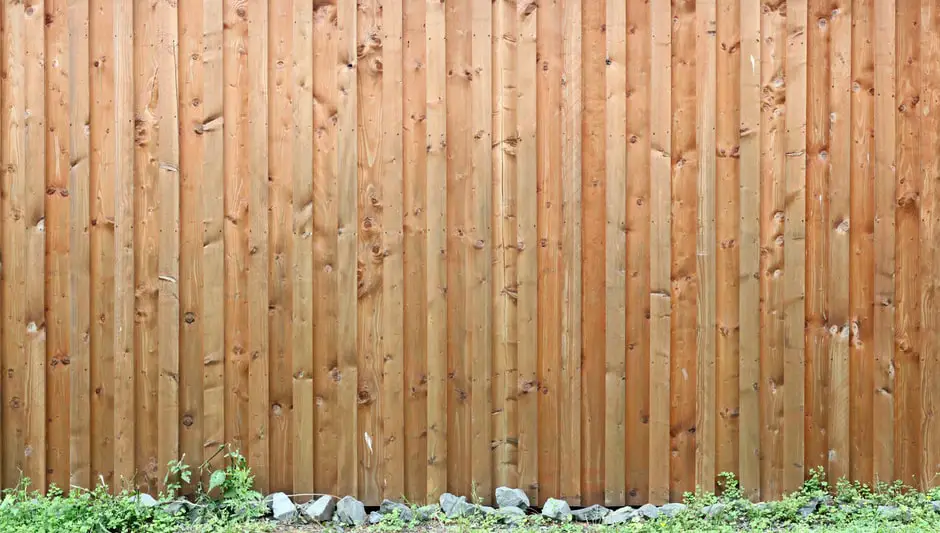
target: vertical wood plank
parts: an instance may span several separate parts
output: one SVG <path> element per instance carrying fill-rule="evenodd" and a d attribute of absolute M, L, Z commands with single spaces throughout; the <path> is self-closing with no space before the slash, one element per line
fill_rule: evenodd
<path fill-rule="evenodd" d="M 827 472 L 833 482 L 850 474 L 849 430 L 850 426 L 850 316 L 850 187 L 859 183 L 850 177 L 853 141 L 862 137 L 852 135 L 853 114 L 857 107 L 852 99 L 854 86 L 859 80 L 853 77 L 853 59 L 862 52 L 857 49 L 853 55 L 853 47 L 862 45 L 853 41 L 853 5 L 847 0 L 840 0 L 830 5 L 829 17 L 831 29 L 830 117 L 829 115 L 831 172 L 829 183 L 829 216 L 826 229 L 829 233 L 828 284 L 829 300 L 828 313 L 829 357 L 831 368 L 829 399 L 829 443 Z M 861 217 L 854 222 L 863 223 Z M 852 328 L 857 328 L 857 323 L 853 322 Z M 853 200 L 859 196 L 853 192 Z"/>
<path fill-rule="evenodd" d="M 740 436 L 739 479 L 746 495 L 753 500 L 758 498 L 761 488 L 761 470 L 760 459 L 762 454 L 760 392 L 767 384 L 761 381 L 761 268 L 761 167 L 762 139 L 761 110 L 762 26 L 761 21 L 762 5 L 757 2 L 742 2 L 740 6 L 740 143 L 739 184 L 740 229 L 739 342 Z"/>
<path fill-rule="evenodd" d="M 43 0 L 25 1 L 24 41 L 25 135 L 24 167 L 27 178 L 24 193 L 23 217 L 26 226 L 25 259 L 27 264 L 24 296 L 26 300 L 24 310 L 26 359 L 24 368 L 26 423 L 24 431 L 24 476 L 29 477 L 35 489 L 45 490 L 47 473 L 46 460 L 46 355 L 47 327 L 45 319 L 45 185 L 44 181 L 46 148 L 45 126 L 46 120 L 45 92 L 46 84 L 44 68 L 45 49 L 45 9 Z"/>
<path fill-rule="evenodd" d="M 531 501 L 539 501 L 538 359 L 537 338 L 539 325 L 538 318 L 537 200 L 536 196 L 537 176 L 536 112 L 537 108 L 536 82 L 537 66 L 537 22 L 539 6 L 538 0 L 528 0 L 517 6 L 518 17 L 517 68 L 518 101 L 517 108 L 517 133 L 519 145 L 517 151 L 517 258 L 518 382 L 518 423 L 520 463 L 519 467 L 519 484 L 527 493 Z M 459 94 L 452 97 L 448 94 L 449 101 L 460 102 Z M 459 321 L 459 317 L 448 315 L 448 322 Z"/>
<path fill-rule="evenodd" d="M 106 0 L 91 1 L 89 21 L 91 68 L 89 93 L 91 102 L 90 139 L 90 203 L 91 225 L 90 243 L 91 265 L 91 312 L 90 363 L 92 395 L 91 399 L 92 475 L 95 480 L 103 479 L 108 485 L 112 485 L 114 428 L 114 303 L 115 282 L 114 275 L 115 249 L 114 233 L 115 207 L 115 160 L 116 156 L 114 110 L 115 83 L 113 49 L 114 3 Z"/>
<path fill-rule="evenodd" d="M 517 113 L 516 60 L 517 40 L 515 3 L 507 1 L 494 2 L 493 23 L 493 81 L 492 85 L 493 125 L 493 168 L 492 172 L 493 244 L 492 322 L 493 340 L 493 397 L 494 483 L 499 486 L 518 487 L 518 452 L 516 394 L 518 375 L 517 359 L 516 300 L 517 295 L 515 266 L 516 252 L 516 157 L 519 144 L 516 129 Z"/>
<path fill-rule="evenodd" d="M 850 472 L 832 471 L 871 485 L 874 481 L 873 448 L 876 434 L 873 407 L 875 355 L 874 333 L 875 253 L 874 249 L 875 213 L 874 182 L 877 161 L 874 151 L 874 109 L 875 93 L 873 36 L 874 4 L 871 0 L 856 0 L 852 8 L 852 28 L 851 43 L 845 43 L 845 54 L 851 54 L 851 158 L 849 183 L 851 184 L 849 216 L 839 228 L 849 225 L 849 249 L 845 250 L 850 271 L 847 282 L 849 318 L 849 354 L 850 392 L 844 399 L 844 409 L 848 411 L 848 424 L 842 427 L 840 452 L 850 451 Z"/>
<path fill-rule="evenodd" d="M 626 139 L 627 176 L 626 181 L 626 303 L 626 416 L 625 425 L 627 429 L 625 486 L 627 504 L 640 505 L 649 500 L 649 461 L 650 365 L 649 319 L 651 311 L 649 305 L 650 277 L 650 167 L 651 159 L 650 128 L 650 72 L 651 68 L 650 7 L 648 3 L 630 2 L 627 6 L 626 18 L 630 25 L 626 39 L 627 72 L 626 77 L 627 94 Z"/>
<path fill-rule="evenodd" d="M 27 257 L 23 252 L 27 246 L 27 221 L 25 217 L 27 202 L 26 108 L 27 102 L 26 92 L 27 88 L 25 61 L 25 6 L 21 3 L 8 2 L 3 5 L 3 42 L 0 68 L 5 74 L 0 85 L 0 98 L 4 103 L 0 118 L 4 129 L 0 137 L 0 161 L 5 169 L 0 185 L 2 221 L 2 238 L 0 244 L 5 252 L 0 291 L 2 306 L 2 373 L 6 378 L 3 384 L 3 410 L 2 469 L 4 486 L 16 486 L 25 465 L 26 436 L 28 421 L 27 400 L 29 372 L 26 341 L 27 273 Z"/>
<path fill-rule="evenodd" d="M 153 8 L 148 1 L 138 0 L 134 8 L 135 40 L 135 147 L 135 237 L 135 313 L 137 318 L 134 349 L 137 373 L 135 442 L 136 470 L 139 476 L 137 484 L 149 490 L 155 489 L 158 465 L 158 412 L 159 363 L 158 297 L 159 205 L 158 195 L 159 175 L 158 145 L 159 141 L 159 60 L 150 44 L 156 40 L 158 21 Z"/>
<path fill-rule="evenodd" d="M 807 55 L 806 40 L 807 0 L 796 0 L 786 3 L 786 17 L 787 37 L 785 82 L 786 108 L 785 162 L 786 204 L 784 214 L 784 307 L 784 425 L 784 487 L 787 492 L 795 491 L 802 485 L 804 474 L 803 462 L 804 446 L 804 383 L 805 355 L 804 350 L 805 254 L 806 110 L 806 61 Z"/>
<path fill-rule="evenodd" d="M 203 287 L 203 190 L 204 150 L 202 125 L 204 113 L 203 56 L 204 21 L 203 17 L 204 3 L 188 2 L 179 6 L 179 62 L 180 68 L 179 91 L 180 223 L 180 264 L 179 271 L 180 323 L 179 426 L 180 452 L 187 464 L 196 465 L 203 463 L 204 382 L 203 351 L 204 334 Z"/>
<path fill-rule="evenodd" d="M 358 302 L 359 429 L 357 435 L 361 457 L 359 476 L 359 497 L 370 504 L 380 501 L 383 489 L 382 470 L 386 441 L 382 432 L 382 415 L 383 349 L 382 332 L 384 301 L 384 263 L 383 237 L 384 227 L 383 208 L 388 201 L 383 188 L 384 153 L 382 149 L 383 133 L 383 77 L 384 69 L 382 12 L 379 0 L 370 0 L 360 4 L 358 11 L 358 109 L 359 145 L 358 164 L 360 181 L 358 189 L 359 224 L 358 271 L 359 275 Z"/>
<path fill-rule="evenodd" d="M 203 297 L 203 406 L 204 457 L 216 456 L 211 463 L 214 468 L 222 466 L 224 458 L 221 454 L 215 455 L 218 447 L 226 443 L 226 424 L 227 390 L 225 380 L 226 358 L 225 331 L 225 278 L 224 232 L 226 212 L 224 166 L 226 161 L 223 96 L 224 55 L 223 28 L 223 0 L 204 0 L 203 21 L 203 112 L 198 129 L 203 137 L 205 158 L 203 162 L 202 198 L 203 228 Z"/>
<path fill-rule="evenodd" d="M 915 0 L 900 0 L 896 3 L 897 61 L 897 114 L 896 229 L 896 257 L 895 280 L 896 301 L 895 344 L 895 424 L 894 428 L 895 478 L 914 485 L 921 470 L 921 437 L 920 433 L 921 395 L 921 364 L 920 360 L 921 324 L 921 297 L 918 271 L 920 248 L 919 224 L 921 212 L 921 113 L 919 104 L 922 99 L 920 23 L 920 3 Z"/>
<path fill-rule="evenodd" d="M 226 0 L 223 15 L 223 153 L 224 157 L 223 176 L 224 207 L 223 248 L 225 252 L 224 269 L 224 387 L 226 394 L 224 409 L 225 427 L 223 444 L 228 444 L 244 455 L 248 454 L 249 351 L 247 294 L 248 228 L 248 207 L 247 154 L 245 150 L 248 132 L 247 56 L 242 52 L 247 46 L 247 11 L 244 5 L 236 0 Z"/>
<path fill-rule="evenodd" d="M 605 380 L 605 362 L 606 201 L 606 0 L 583 2 L 582 89 L 584 103 L 581 164 L 582 252 L 582 372 L 582 425 L 581 440 L 582 458 L 581 485 L 583 502 L 603 502 L 606 475 L 605 460 L 605 419 L 606 403 Z"/>
<path fill-rule="evenodd" d="M 874 86 L 875 92 L 874 127 L 875 131 L 874 144 L 874 296 L 873 327 L 874 375 L 873 420 L 894 428 L 895 274 L 895 252 L 896 118 L 896 53 L 895 0 L 881 0 L 874 3 L 874 39 L 877 44 L 874 48 Z M 894 429 L 874 432 L 873 459 L 873 478 L 877 481 L 895 480 L 894 459 Z"/>
<path fill-rule="evenodd" d="M 921 7 L 922 99 L 926 107 L 921 111 L 921 168 L 922 178 L 920 227 L 921 323 L 923 329 L 921 351 L 922 357 L 921 392 L 922 396 L 921 433 L 922 457 L 919 486 L 925 488 L 938 486 L 937 475 L 940 470 L 940 422 L 937 418 L 936 411 L 940 398 L 940 384 L 936 378 L 940 367 L 940 312 L 938 300 L 940 289 L 940 252 L 936 249 L 940 239 L 940 135 L 940 112 L 936 107 L 940 100 L 940 68 L 937 64 L 940 59 L 940 7 L 934 2 L 924 2 Z"/>
<path fill-rule="evenodd" d="M 661 503 L 669 501 L 671 472 L 670 413 L 671 386 L 670 382 L 671 352 L 670 338 L 671 326 L 671 225 L 672 82 L 672 16 L 670 6 L 663 2 L 651 3 L 651 16 L 650 141 L 651 146 L 650 269 L 650 420 L 649 486 L 650 502 Z"/>
<path fill-rule="evenodd" d="M 340 426 L 336 446 L 340 450 L 337 462 L 337 494 L 359 494 L 357 470 L 360 460 L 358 444 L 360 440 L 357 407 L 358 400 L 357 331 L 357 248 L 359 223 L 357 210 L 358 170 L 357 113 L 358 79 L 357 75 L 363 58 L 357 55 L 357 5 L 353 2 L 340 2 L 337 13 L 337 64 L 338 76 L 337 99 L 337 167 L 338 171 L 337 188 L 338 205 L 337 210 L 337 354 L 340 372 L 337 388 L 339 412 L 347 413 L 356 420 Z"/>
<path fill-rule="evenodd" d="M 741 320 L 741 241 L 739 237 L 744 227 L 742 219 L 741 190 L 742 177 L 739 171 L 742 143 L 742 69 L 741 52 L 743 47 L 741 21 L 741 3 L 736 0 L 720 0 L 716 6 L 717 26 L 716 91 L 716 123 L 715 238 L 717 245 L 715 252 L 715 285 L 718 289 L 716 294 L 715 315 L 717 335 L 715 339 L 715 373 L 716 443 L 715 472 L 732 472 L 741 480 L 742 453 L 747 453 L 747 448 L 740 448 L 742 406 L 740 400 L 744 381 L 741 372 L 740 330 Z"/>
<path fill-rule="evenodd" d="M 828 469 L 830 425 L 833 404 L 830 344 L 835 342 L 835 336 L 830 335 L 828 322 L 830 297 L 829 274 L 830 266 L 828 248 L 830 240 L 829 227 L 830 190 L 829 185 L 834 166 L 831 154 L 833 148 L 831 134 L 832 126 L 830 92 L 830 77 L 834 56 L 831 52 L 833 30 L 829 0 L 812 0 L 810 7 L 812 24 L 807 28 L 808 35 L 807 170 L 807 193 L 810 199 L 806 206 L 807 232 L 805 249 L 807 270 L 806 277 L 806 402 L 807 410 L 805 436 L 806 442 L 805 460 L 807 468 L 823 467 Z M 846 118 L 835 115 L 836 120 Z"/>
<path fill-rule="evenodd" d="M 696 427 L 695 436 L 696 486 L 707 492 L 713 492 L 715 488 L 716 422 L 716 294 L 716 183 L 717 161 L 716 132 L 717 108 L 717 81 L 716 0 L 698 0 L 696 7 L 696 140 L 699 163 L 697 179 L 698 197 L 696 253 L 697 287 L 697 323 L 696 327 L 697 371 Z"/>
<path fill-rule="evenodd" d="M 335 276 L 327 276 L 328 282 L 321 292 L 314 289 L 315 280 L 332 273 L 336 258 L 335 252 L 336 218 L 332 218 L 333 226 L 322 236 L 314 236 L 314 182 L 320 182 L 313 173 L 318 168 L 335 169 L 335 165 L 326 168 L 325 163 L 335 161 L 335 141 L 326 148 L 327 158 L 314 150 L 322 148 L 314 134 L 314 93 L 319 77 L 332 82 L 321 98 L 329 100 L 336 85 L 336 47 L 331 53 L 316 45 L 318 36 L 338 37 L 330 29 L 335 28 L 336 6 L 323 5 L 315 12 L 311 3 L 295 2 L 293 6 L 293 38 L 292 58 L 293 80 L 292 221 L 293 254 L 290 275 L 292 281 L 292 376 L 291 388 L 293 441 L 292 445 L 293 479 L 292 490 L 296 493 L 313 493 L 316 489 L 316 475 L 323 471 L 326 486 L 335 486 L 336 459 L 315 464 L 316 453 L 324 439 L 318 435 L 336 436 L 335 430 L 326 418 L 320 426 L 322 433 L 315 432 L 316 414 L 315 389 L 314 337 L 321 324 L 335 328 L 336 323 L 327 316 L 320 318 L 315 315 L 315 294 L 330 302 L 336 302 L 335 291 L 327 290 L 335 286 Z M 314 245 L 321 237 L 333 243 L 332 254 L 328 247 L 320 252 L 330 270 L 314 271 Z M 319 392 L 323 404 L 335 406 L 335 394 L 328 390 Z M 335 201 L 325 200 L 320 212 L 335 213 Z M 314 76 L 315 61 L 325 58 L 327 67 L 321 70 L 320 76 Z M 324 352 L 336 367 L 335 347 Z M 329 22 L 333 23 L 315 33 L 315 22 Z M 335 130 L 325 129 L 323 137 L 335 140 Z M 314 159 L 318 159 L 321 165 L 314 165 Z M 331 183 L 335 195 L 335 180 Z"/>
<path fill-rule="evenodd" d="M 605 387 L 606 399 L 604 452 L 606 469 L 605 488 L 605 505 L 619 506 L 625 504 L 626 480 L 626 409 L 625 366 L 626 286 L 625 282 L 626 264 L 626 175 L 627 167 L 626 148 L 627 18 L 625 2 L 607 2 L 607 71 L 606 160 L 605 303 Z"/>
<path fill-rule="evenodd" d="M 247 41 L 247 59 L 248 81 L 241 87 L 247 91 L 247 143 L 248 215 L 249 219 L 247 273 L 248 342 L 249 428 L 248 463 L 255 476 L 255 486 L 262 492 L 268 492 L 270 483 L 269 460 L 270 438 L 270 335 L 268 318 L 269 298 L 268 269 L 269 202 L 268 111 L 269 86 L 268 81 L 270 3 L 249 4 L 247 15 L 248 32 Z"/>
<path fill-rule="evenodd" d="M 180 222 L 179 199 L 180 195 L 178 97 L 179 78 L 178 63 L 178 16 L 176 4 L 162 3 L 154 7 L 156 38 L 155 79 L 156 117 L 157 121 L 155 158 L 158 167 L 156 192 L 158 199 L 157 219 L 159 224 L 159 234 L 156 284 L 158 299 L 157 325 L 159 362 L 158 413 L 157 439 L 158 481 L 162 482 L 167 471 L 167 463 L 179 458 L 179 336 L 180 332 L 179 267 L 179 230 Z"/>
<path fill-rule="evenodd" d="M 70 303 L 69 371 L 70 471 L 69 484 L 88 487 L 91 481 L 91 446 L 89 404 L 90 382 L 89 353 L 90 320 L 89 225 L 89 142 L 88 135 L 89 117 L 88 0 L 80 0 L 68 4 L 69 59 L 69 179 L 68 196 L 70 200 L 69 219 Z"/>
<path fill-rule="evenodd" d="M 135 466 L 135 376 L 134 343 L 135 334 L 134 213 L 135 196 L 134 179 L 135 92 L 134 83 L 134 24 L 133 3 L 116 1 L 114 11 L 114 64 L 115 88 L 114 118 L 115 138 L 115 184 L 114 237 L 115 241 L 114 348 L 114 489 L 119 490 L 129 485 L 134 476 Z"/>
<path fill-rule="evenodd" d="M 428 450 L 428 357 L 427 348 L 428 326 L 428 292 L 427 269 L 428 245 L 427 162 L 427 49 L 425 24 L 426 0 L 409 0 L 403 4 L 403 123 L 402 139 L 403 159 L 402 193 L 403 231 L 402 253 L 404 277 L 403 327 L 404 417 L 404 495 L 408 501 L 424 501 L 427 496 Z M 494 258 L 493 296 L 498 298 L 498 272 Z M 494 361 L 500 360 L 497 351 L 501 346 L 494 340 Z M 497 423 L 496 418 L 506 413 L 494 416 L 494 428 Z M 498 439 L 498 432 L 494 432 L 494 439 Z M 494 396 L 494 400 L 499 398 L 498 391 Z M 499 446 L 506 447 L 505 440 Z M 494 227 L 494 236 L 499 233 Z M 494 44 L 498 36 L 494 33 Z"/>
<path fill-rule="evenodd" d="M 464 245 L 468 246 L 466 283 L 467 333 L 468 350 L 466 379 L 470 382 L 470 403 L 471 489 L 487 504 L 493 499 L 492 470 L 492 383 L 492 336 L 490 288 L 490 270 L 492 262 L 492 193 L 492 53 L 492 2 L 473 2 L 471 13 L 471 53 L 469 69 L 472 141 L 467 148 L 471 153 L 471 173 L 468 194 L 461 199 L 468 204 L 466 210 L 469 216 Z"/>
<path fill-rule="evenodd" d="M 337 403 L 336 361 L 337 345 L 335 332 L 338 324 L 336 318 L 337 278 L 333 268 L 337 257 L 337 220 L 336 131 L 330 118 L 336 105 L 336 73 L 337 47 L 336 20 L 329 10 L 336 5 L 324 4 L 313 13 L 313 77 L 312 128 L 316 134 L 312 140 L 313 159 L 300 165 L 312 165 L 313 177 L 310 204 L 303 207 L 302 220 L 312 216 L 313 248 L 303 250 L 303 261 L 312 261 L 313 333 L 310 355 L 313 361 L 311 394 L 320 399 L 314 418 L 316 439 L 313 448 L 320 451 L 320 459 L 313 464 L 314 486 L 319 490 L 328 491 L 337 481 L 336 462 L 330 459 L 337 453 L 334 436 L 341 424 L 335 415 Z M 297 152 L 309 155 L 311 151 L 299 145 Z M 297 102 L 303 105 L 303 97 Z"/>
<path fill-rule="evenodd" d="M 697 270 L 697 238 L 698 204 L 697 183 L 701 165 L 696 127 L 697 107 L 696 6 L 695 0 L 678 0 L 673 3 L 672 52 L 672 149 L 671 153 L 672 175 L 672 250 L 671 259 L 672 317 L 671 348 L 674 355 L 670 361 L 671 401 L 670 430 L 672 454 L 670 460 L 670 499 L 678 502 L 686 491 L 695 491 L 697 438 L 696 434 L 698 397 L 696 390 L 698 382 L 697 321 L 698 287 L 702 281 Z"/>
<path fill-rule="evenodd" d="M 787 34 L 784 7 L 776 1 L 762 0 L 761 11 L 761 38 L 760 73 L 761 79 L 760 154 L 761 196 L 760 207 L 761 284 L 760 295 L 761 306 L 760 343 L 760 396 L 761 446 L 760 463 L 761 499 L 778 499 L 783 494 L 783 418 L 784 414 L 783 397 L 784 365 L 783 340 L 783 309 L 784 213 L 785 199 L 784 176 L 784 158 L 785 68 Z"/>
<path fill-rule="evenodd" d="M 70 89 L 69 84 L 69 56 L 70 46 L 67 5 L 66 0 L 47 0 L 44 5 L 46 18 L 45 61 L 46 92 L 45 213 L 45 259 L 46 281 L 45 292 L 47 344 L 46 357 L 46 430 L 47 446 L 44 451 L 47 471 L 47 484 L 63 488 L 69 485 L 69 439 L 70 365 L 65 364 L 70 358 L 71 322 L 69 312 L 71 301 L 70 239 L 69 228 L 70 209 L 69 180 L 70 161 L 69 126 Z"/>
<path fill-rule="evenodd" d="M 562 313 L 561 290 L 561 232 L 562 228 L 561 197 L 561 117 L 558 112 L 561 104 L 562 51 L 561 46 L 561 7 L 558 0 L 550 0 L 540 4 L 537 19 L 537 54 L 538 60 L 536 126 L 536 140 L 538 155 L 537 175 L 538 225 L 538 318 L 539 330 L 538 345 L 539 367 L 539 486 L 541 499 L 561 493 L 560 465 L 561 461 L 559 438 L 561 434 L 560 420 L 561 400 L 561 327 Z M 624 325 L 622 320 L 618 329 L 622 335 Z"/>
<path fill-rule="evenodd" d="M 293 216 L 293 125 L 292 102 L 294 96 L 293 79 L 290 67 L 293 57 L 293 3 L 288 0 L 279 0 L 269 4 L 270 22 L 270 47 L 267 67 L 270 90 L 268 94 L 269 125 L 267 147 L 270 204 L 268 210 L 268 298 L 270 418 L 266 432 L 270 433 L 269 452 L 269 487 L 279 490 L 293 490 L 293 431 L 294 418 L 292 370 L 293 366 L 293 278 L 292 264 L 294 251 L 292 226 Z"/>
<path fill-rule="evenodd" d="M 562 4 L 561 22 L 563 65 L 560 83 L 562 91 L 562 148 L 561 197 L 562 234 L 561 253 L 562 257 L 561 322 L 561 414 L 560 427 L 563 438 L 560 444 L 561 497 L 573 505 L 581 505 L 581 406 L 582 400 L 581 377 L 582 368 L 581 313 L 581 260 L 582 252 L 581 229 L 581 193 L 582 115 L 583 111 L 582 90 L 582 2 L 578 0 L 566 0 Z"/>
<path fill-rule="evenodd" d="M 436 501 L 448 487 L 448 371 L 447 341 L 448 337 L 447 294 L 448 279 L 447 256 L 448 229 L 447 224 L 447 187 L 448 177 L 447 144 L 446 19 L 445 4 L 429 0 L 426 6 L 427 102 L 427 167 L 427 251 L 425 258 L 427 265 L 427 340 L 428 398 L 427 501 Z"/>

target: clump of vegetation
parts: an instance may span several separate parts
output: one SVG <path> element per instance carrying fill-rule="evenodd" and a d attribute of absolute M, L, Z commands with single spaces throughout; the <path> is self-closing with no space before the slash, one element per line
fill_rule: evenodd
<path fill-rule="evenodd" d="M 197 468 L 198 476 L 193 484 L 193 470 L 181 460 L 169 463 L 163 491 L 155 500 L 126 489 L 114 495 L 103 482 L 91 491 L 74 487 L 67 493 L 54 485 L 44 494 L 29 490 L 30 480 L 24 477 L 17 487 L 4 491 L 0 507 L 0 531 L 11 533 L 79 532 L 84 533 L 126 532 L 167 533 L 185 532 L 200 533 L 218 532 L 229 533 L 241 532 L 258 533 L 273 529 L 269 523 L 256 520 L 267 512 L 260 494 L 253 489 L 253 477 L 243 456 L 238 451 L 221 449 L 217 453 L 224 453 L 225 467 L 215 470 L 211 468 L 208 460 Z M 194 489 L 191 499 L 180 498 L 180 492 L 185 483 Z"/>

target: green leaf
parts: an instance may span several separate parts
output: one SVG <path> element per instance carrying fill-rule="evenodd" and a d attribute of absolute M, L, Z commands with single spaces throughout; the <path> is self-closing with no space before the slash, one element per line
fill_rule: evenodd
<path fill-rule="evenodd" d="M 210 491 L 217 487 L 221 486 L 225 482 L 226 478 L 226 472 L 223 470 L 215 470 L 211 475 L 208 490 Z"/>

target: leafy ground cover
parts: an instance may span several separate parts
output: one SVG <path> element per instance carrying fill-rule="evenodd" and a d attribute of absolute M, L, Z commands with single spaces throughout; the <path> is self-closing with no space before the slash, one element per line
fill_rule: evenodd
<path fill-rule="evenodd" d="M 305 512 L 302 504 L 289 519 L 273 520 L 270 501 L 253 488 L 253 477 L 242 456 L 231 450 L 224 452 L 225 468 L 212 471 L 207 462 L 193 469 L 182 462 L 170 463 L 164 492 L 155 497 L 126 491 L 114 496 L 104 485 L 92 490 L 73 489 L 67 493 L 55 488 L 44 495 L 31 491 L 25 478 L 18 487 L 5 491 L 0 506 L 0 531 L 13 533 L 54 532 L 238 533 L 376 532 L 470 533 L 494 531 L 511 531 L 523 533 L 591 533 L 787 531 L 810 532 L 893 532 L 940 531 L 940 488 L 922 493 L 900 483 L 880 484 L 873 488 L 843 481 L 830 488 L 821 470 L 815 470 L 800 490 L 776 502 L 753 503 L 745 499 L 733 475 L 723 474 L 720 494 L 687 494 L 684 505 L 613 510 L 596 508 L 595 523 L 576 521 L 588 515 L 563 509 L 550 511 L 554 519 L 533 508 L 511 514 L 460 498 L 460 512 L 453 511 L 453 505 L 422 507 L 390 503 L 372 512 L 364 525 L 344 524 L 332 520 L 322 523 L 304 523 Z M 625 520 L 615 524 L 603 524 L 613 513 Z M 191 487 L 192 496 L 183 499 L 180 495 L 182 487 Z"/>

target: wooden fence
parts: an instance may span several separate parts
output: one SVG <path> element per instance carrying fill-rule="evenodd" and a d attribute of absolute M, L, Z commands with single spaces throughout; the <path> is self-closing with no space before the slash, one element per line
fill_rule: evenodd
<path fill-rule="evenodd" d="M 736 472 L 751 497 L 773 498 L 798 486 L 811 467 L 823 465 L 833 477 L 933 484 L 940 465 L 940 4 L 933 0 L 339 0 L 3 0 L 0 57 L 2 317 L 0 478 L 11 487 L 23 471 L 36 486 L 136 482 L 152 490 L 173 458 L 199 464 L 225 442 L 243 450 L 262 490 L 354 494 L 374 505 L 383 497 L 434 498 L 444 490 L 489 497 L 497 485 L 522 486 L 539 501 L 558 495 L 576 504 L 661 502 L 698 487 L 713 489 L 718 472 Z"/>

